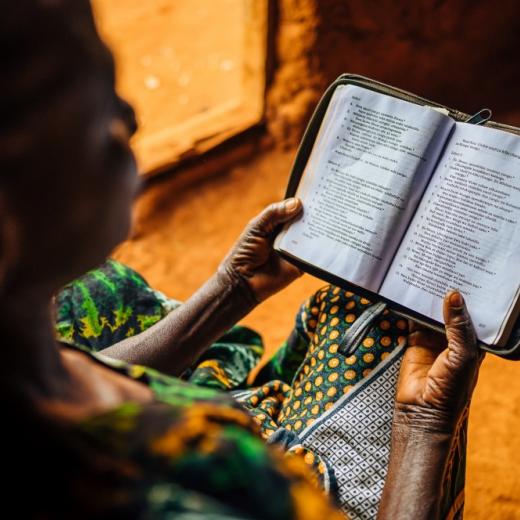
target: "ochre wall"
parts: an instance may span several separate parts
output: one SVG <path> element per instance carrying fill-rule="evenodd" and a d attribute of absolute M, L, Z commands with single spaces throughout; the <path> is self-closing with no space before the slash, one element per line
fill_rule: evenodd
<path fill-rule="evenodd" d="M 492 108 L 496 120 L 508 123 L 520 123 L 520 100 L 518 94 L 520 79 L 520 2 L 512 0 L 498 2 L 462 0 L 441 1 L 425 0 L 403 1 L 381 0 L 377 1 L 349 0 L 279 0 L 274 7 L 277 24 L 275 39 L 274 80 L 269 90 L 267 116 L 270 130 L 278 141 L 294 144 L 299 138 L 302 128 L 324 88 L 342 72 L 363 74 L 470 113 L 484 107 Z"/>

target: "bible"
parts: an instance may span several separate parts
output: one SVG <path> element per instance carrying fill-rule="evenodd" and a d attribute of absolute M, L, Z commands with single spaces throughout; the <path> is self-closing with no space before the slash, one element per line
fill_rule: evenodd
<path fill-rule="evenodd" d="M 386 301 L 391 309 L 435 327 L 443 327 L 442 301 L 447 289 L 459 289 L 464 296 L 480 343 L 490 346 L 506 346 L 520 310 L 520 137 L 518 129 L 490 122 L 484 125 L 466 123 L 467 115 L 438 105 L 413 95 L 358 76 L 344 75 L 331 86 L 318 106 L 298 152 L 286 195 L 300 197 L 304 210 L 297 220 L 285 226 L 275 239 L 275 249 L 308 272 L 344 288 L 358 290 L 369 298 Z"/>

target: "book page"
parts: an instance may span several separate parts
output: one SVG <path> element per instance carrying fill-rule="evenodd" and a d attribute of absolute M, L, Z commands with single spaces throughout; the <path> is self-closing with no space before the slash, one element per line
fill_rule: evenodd
<path fill-rule="evenodd" d="M 390 269 L 381 291 L 383 296 L 443 323 L 442 300 L 448 289 L 458 289 L 464 295 L 479 338 L 487 344 L 497 343 L 516 299 L 520 283 L 520 137 L 503 131 L 462 123 L 457 123 L 441 160 Z"/>
<path fill-rule="evenodd" d="M 373 291 L 378 291 L 390 263 L 427 183 L 454 122 L 448 117 L 434 110 L 355 86 L 337 86 L 332 97 L 296 194 L 303 201 L 303 214 L 297 221 L 286 227 L 277 238 L 275 247 L 348 281 Z"/>

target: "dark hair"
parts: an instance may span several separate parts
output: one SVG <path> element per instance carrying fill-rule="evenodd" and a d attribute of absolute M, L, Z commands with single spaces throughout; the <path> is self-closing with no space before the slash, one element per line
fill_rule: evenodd
<path fill-rule="evenodd" d="M 23 0 L 8 2 L 10 7 L 0 7 L 0 60 L 4 79 L 0 84 L 0 129 L 13 123 L 55 94 L 74 79 L 91 72 L 90 64 L 108 61 L 107 66 L 112 67 L 110 55 L 99 41 L 88 0 Z"/>
<path fill-rule="evenodd" d="M 13 168 L 20 169 L 20 159 L 31 160 L 28 152 L 38 141 L 38 134 L 46 131 L 41 123 L 40 113 L 59 103 L 63 93 L 92 78 L 92 72 L 102 70 L 113 83 L 114 68 L 112 56 L 100 39 L 95 26 L 89 1 L 85 0 L 16 0 L 2 3 L 0 10 L 0 65 L 3 77 L 0 83 L 0 177 Z"/>

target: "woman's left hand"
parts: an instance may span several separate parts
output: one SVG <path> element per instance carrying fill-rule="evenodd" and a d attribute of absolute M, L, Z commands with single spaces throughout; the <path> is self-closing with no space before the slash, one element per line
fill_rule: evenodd
<path fill-rule="evenodd" d="M 478 350 L 476 335 L 467 309 L 461 294 L 457 291 L 452 291 L 445 296 L 443 308 L 446 336 L 421 327 L 411 321 L 407 348 L 402 361 L 396 399 L 396 412 L 408 415 L 407 423 L 413 423 L 412 417 L 419 417 L 419 423 L 427 417 L 444 423 L 447 428 L 454 427 L 460 415 L 469 402 L 476 383 L 481 362 L 483 358 L 483 351 Z"/>
<path fill-rule="evenodd" d="M 261 302 L 285 287 L 304 273 L 285 260 L 273 250 L 273 242 L 280 225 L 288 222 L 298 216 L 302 209 L 301 201 L 295 198 L 291 198 L 280 202 L 271 204 L 255 218 L 251 220 L 237 241 L 219 267 L 219 271 L 235 277 L 239 276 L 249 285 L 257 301 Z"/>

